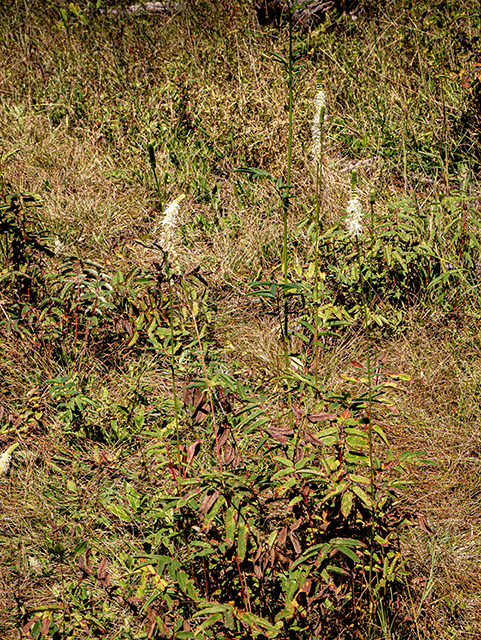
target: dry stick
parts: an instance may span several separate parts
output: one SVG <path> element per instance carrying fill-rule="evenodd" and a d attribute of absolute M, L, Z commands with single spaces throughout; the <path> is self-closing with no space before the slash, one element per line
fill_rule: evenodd
<path fill-rule="evenodd" d="M 247 589 L 248 588 L 244 589 L 244 581 L 242 576 L 242 572 L 240 567 L 238 554 L 236 549 L 236 560 L 241 586 L 241 587 L 244 603 L 245 608 L 251 612 L 251 608 L 250 601 L 248 594 Z M 247 594 L 247 599 L 246 596 L 246 592 Z"/>

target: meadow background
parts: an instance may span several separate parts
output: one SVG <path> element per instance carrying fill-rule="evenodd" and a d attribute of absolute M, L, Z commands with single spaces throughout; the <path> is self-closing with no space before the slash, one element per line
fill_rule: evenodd
<path fill-rule="evenodd" d="M 361 2 L 355 17 L 330 10 L 322 23 L 290 32 L 286 15 L 279 25 L 259 26 L 253 1 L 189 0 L 158 16 L 110 12 L 129 3 L 0 2 L 0 446 L 13 455 L 0 480 L 0 637 L 5 638 L 479 638 L 481 633 L 480 258 L 481 11 L 475 2 Z M 326 95 L 322 159 L 317 191 L 311 132 L 317 81 Z M 175 232 L 175 256 L 159 250 L 163 210 L 182 195 Z M 358 243 L 344 230 L 353 170 L 365 229 Z M 384 485 L 360 479 L 358 467 L 372 468 Z M 369 413 L 376 424 L 376 443 L 364 435 Z M 289 68 L 292 72 L 292 104 L 289 108 Z"/>

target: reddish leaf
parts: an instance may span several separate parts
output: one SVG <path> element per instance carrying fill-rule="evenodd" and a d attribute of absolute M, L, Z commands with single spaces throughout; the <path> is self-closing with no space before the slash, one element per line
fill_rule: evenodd
<path fill-rule="evenodd" d="M 306 431 L 305 433 L 304 431 L 304 440 L 309 443 L 319 447 L 324 446 L 324 442 L 310 433 Z"/>
<path fill-rule="evenodd" d="M 422 529 L 421 530 L 428 534 L 432 534 L 432 530 L 427 523 L 427 522 L 426 518 L 424 514 L 418 512 L 416 515 L 417 517 L 418 526 Z"/>
<path fill-rule="evenodd" d="M 41 637 L 42 636 L 46 636 L 48 632 L 50 627 L 51 621 L 49 617 L 45 617 L 43 620 L 40 632 Z"/>
<path fill-rule="evenodd" d="M 206 494 L 200 506 L 198 513 L 202 516 L 208 513 L 208 512 L 214 504 L 221 493 L 219 491 L 215 491 L 212 495 Z"/>
<path fill-rule="evenodd" d="M 366 367 L 362 364 L 359 362 L 355 360 L 351 360 L 350 363 L 353 366 L 357 368 L 361 369 L 365 371 L 366 369 Z"/>
<path fill-rule="evenodd" d="M 189 465 L 192 461 L 195 456 L 199 453 L 201 446 L 201 442 L 202 441 L 198 440 L 188 447 L 187 452 L 187 464 Z"/>
<path fill-rule="evenodd" d="M 52 527 L 51 532 L 51 534 L 55 534 L 59 531 L 65 527 L 65 525 L 57 525 L 54 520 L 48 519 L 47 521 L 50 526 Z"/>
<path fill-rule="evenodd" d="M 306 594 L 307 595 L 309 594 L 312 584 L 312 583 L 311 579 L 307 579 L 304 583 L 300 589 L 301 592 Z"/>
<path fill-rule="evenodd" d="M 298 446 L 296 449 L 295 460 L 296 463 L 300 461 L 300 460 L 304 458 L 304 450 L 302 446 Z"/>
<path fill-rule="evenodd" d="M 293 406 L 292 408 L 292 412 L 295 419 L 298 420 L 302 419 L 304 414 L 300 408 Z"/>
<path fill-rule="evenodd" d="M 295 535 L 294 533 L 290 532 L 289 537 L 293 546 L 294 549 L 297 554 L 301 554 L 302 550 L 300 543 L 298 539 Z"/>
<path fill-rule="evenodd" d="M 345 420 L 349 418 L 351 414 L 349 409 L 345 409 L 342 413 L 340 417 L 343 420 Z"/>
<path fill-rule="evenodd" d="M 293 429 L 288 428 L 268 427 L 263 430 L 276 440 L 282 444 L 286 444 L 288 440 L 287 439 L 288 436 L 293 436 L 294 434 Z"/>
<path fill-rule="evenodd" d="M 102 585 L 103 586 L 108 586 L 110 583 L 110 576 L 106 568 L 107 563 L 107 559 L 104 557 L 101 561 L 97 570 L 97 578 Z"/>
<path fill-rule="evenodd" d="M 223 448 L 224 460 L 224 464 L 227 465 L 231 464 L 234 461 L 235 457 L 235 451 L 234 447 L 227 443 L 226 443 Z"/>
<path fill-rule="evenodd" d="M 185 382 L 186 386 L 184 387 L 183 394 L 183 398 L 184 406 L 187 407 L 193 404 L 194 392 L 195 391 L 193 387 L 189 387 L 188 385 L 190 385 L 191 381 L 192 380 L 190 376 L 187 376 Z"/>
<path fill-rule="evenodd" d="M 196 410 L 195 410 L 193 414 L 194 424 L 197 425 L 201 424 L 207 417 L 209 414 L 208 408 L 204 407 L 200 407 Z"/>
<path fill-rule="evenodd" d="M 285 542 L 287 538 L 287 535 L 288 531 L 287 527 L 283 527 L 279 533 L 277 538 L 276 543 L 281 546 L 285 546 Z"/>
<path fill-rule="evenodd" d="M 187 407 L 193 405 L 192 417 L 196 425 L 201 424 L 207 416 L 209 412 L 206 403 L 206 394 L 199 389 L 194 387 L 184 388 L 183 397 L 184 405 Z M 185 382 L 190 383 L 190 378 L 187 378 Z"/>
<path fill-rule="evenodd" d="M 313 423 L 320 422 L 329 421 L 333 421 L 337 419 L 337 415 L 333 413 L 321 412 L 320 413 L 316 413 L 308 414 L 307 417 L 309 421 Z"/>
<path fill-rule="evenodd" d="M 78 583 L 79 584 L 87 577 L 94 574 L 93 568 L 90 559 L 90 549 L 87 549 L 85 556 L 85 561 L 82 556 L 79 557 L 78 562 L 78 566 L 82 573 L 82 576 L 79 578 Z"/>
<path fill-rule="evenodd" d="M 22 627 L 22 633 L 25 633 L 23 634 L 27 635 L 29 631 L 33 626 L 38 619 L 39 619 L 39 615 L 36 615 Z"/>
<path fill-rule="evenodd" d="M 147 634 L 147 638 L 150 640 L 153 636 L 156 629 L 156 620 L 155 613 L 154 609 L 150 608 L 149 608 L 147 612 L 147 621 L 145 627 L 145 631 Z"/>
<path fill-rule="evenodd" d="M 227 441 L 230 435 L 231 431 L 231 430 L 227 423 L 224 423 L 219 427 L 218 432 L 218 443 L 219 447 L 222 447 Z"/>
<path fill-rule="evenodd" d="M 221 407 L 226 414 L 231 413 L 232 411 L 232 406 L 230 401 L 229 396 L 227 396 L 222 388 L 220 388 L 217 393 L 218 400 Z"/>
<path fill-rule="evenodd" d="M 235 468 L 242 464 L 243 460 L 242 461 L 242 456 L 239 454 L 237 454 L 234 458 L 232 462 L 232 467 Z"/>
<path fill-rule="evenodd" d="M 294 524 L 289 527 L 289 528 L 291 532 L 297 530 L 303 522 L 305 520 L 301 517 L 302 518 L 298 518 Z"/>
<path fill-rule="evenodd" d="M 255 574 L 257 578 L 261 580 L 263 577 L 263 572 L 261 568 L 258 564 L 254 563 L 254 574 Z"/>

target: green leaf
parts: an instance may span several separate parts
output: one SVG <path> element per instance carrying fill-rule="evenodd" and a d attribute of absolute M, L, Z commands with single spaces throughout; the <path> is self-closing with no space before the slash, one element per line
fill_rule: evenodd
<path fill-rule="evenodd" d="M 348 481 L 346 480 L 340 483 L 333 489 L 327 493 L 321 502 L 321 504 L 323 504 L 344 491 L 348 485 Z"/>
<path fill-rule="evenodd" d="M 223 613 L 218 612 L 214 614 L 208 618 L 198 627 L 197 626 L 197 631 L 202 631 L 207 629 L 218 621 L 222 619 L 224 617 Z"/>
<path fill-rule="evenodd" d="M 243 521 L 239 523 L 238 538 L 238 555 L 240 560 L 244 560 L 247 552 L 247 545 L 248 531 L 246 523 Z"/>
<path fill-rule="evenodd" d="M 352 488 L 353 492 L 355 493 L 364 504 L 364 505 L 370 509 L 372 508 L 372 502 L 370 496 L 358 485 L 353 483 Z"/>
<path fill-rule="evenodd" d="M 326 570 L 332 573 L 336 573 L 344 576 L 349 575 L 347 571 L 346 571 L 340 567 L 337 567 L 333 565 L 327 565 L 326 568 Z"/>
<path fill-rule="evenodd" d="M 72 493 L 77 493 L 77 488 L 74 480 L 68 480 L 67 483 L 67 489 Z"/>
<path fill-rule="evenodd" d="M 272 531 L 270 535 L 267 542 L 269 549 L 271 549 L 278 535 L 278 531 Z"/>
<path fill-rule="evenodd" d="M 268 416 L 264 416 L 246 428 L 244 433 L 247 434 L 257 429 L 260 429 L 260 427 L 266 424 L 271 422 L 271 420 Z"/>
<path fill-rule="evenodd" d="M 249 625 L 252 631 L 256 636 L 262 633 L 269 638 L 276 638 L 279 634 L 281 630 L 281 627 L 274 626 L 269 622 L 263 618 L 259 617 L 252 613 L 248 612 L 238 612 L 238 616 L 241 620 Z"/>
<path fill-rule="evenodd" d="M 288 68 L 289 64 L 286 58 L 280 54 L 276 53 L 271 53 L 272 57 L 276 60 L 282 64 L 287 68 Z"/>
<path fill-rule="evenodd" d="M 107 503 L 103 505 L 112 512 L 113 515 L 126 522 L 131 522 L 132 518 L 129 512 L 122 506 L 117 504 L 111 503 Z"/>
<path fill-rule="evenodd" d="M 209 614 L 218 613 L 220 612 L 224 614 L 228 610 L 232 610 L 232 606 L 228 604 L 215 604 L 209 605 L 209 604 L 195 613 L 192 618 L 203 617 Z"/>
<path fill-rule="evenodd" d="M 320 555 L 320 560 L 324 560 L 328 555 L 331 549 L 331 545 L 328 543 L 322 543 L 308 548 L 291 566 L 290 569 L 292 571 L 298 566 L 305 563 L 308 560 L 316 556 Z"/>
<path fill-rule="evenodd" d="M 381 427 L 378 425 L 372 425 L 372 431 L 376 433 L 382 440 L 389 447 L 389 443 L 385 434 Z"/>
<path fill-rule="evenodd" d="M 236 527 L 236 522 L 234 517 L 236 512 L 236 508 L 232 506 L 227 509 L 226 516 L 226 539 L 230 547 L 234 543 L 234 539 Z"/>
<path fill-rule="evenodd" d="M 355 562 L 357 564 L 360 560 L 353 550 L 347 546 L 343 544 L 336 544 L 335 547 L 345 555 Z"/>
<path fill-rule="evenodd" d="M 349 447 L 354 449 L 358 449 L 366 447 L 368 444 L 368 438 L 365 434 L 363 437 L 359 436 L 347 436 L 346 438 L 346 442 Z"/>
<path fill-rule="evenodd" d="M 230 630 L 234 630 L 235 628 L 235 622 L 233 612 L 231 607 L 230 609 L 226 610 L 224 614 L 225 623 L 226 627 Z"/>
<path fill-rule="evenodd" d="M 370 485 L 370 478 L 363 476 L 355 474 L 349 474 L 349 476 L 353 482 L 359 483 L 361 484 Z"/>
<path fill-rule="evenodd" d="M 225 499 L 223 496 L 219 496 L 219 497 L 215 503 L 206 516 L 205 521 L 207 523 L 212 521 L 215 517 L 219 511 L 221 507 L 225 504 Z"/>
<path fill-rule="evenodd" d="M 353 493 L 350 491 L 346 491 L 343 496 L 341 502 L 341 512 L 346 519 L 349 515 L 351 511 L 353 502 Z"/>
<path fill-rule="evenodd" d="M 85 551 L 87 547 L 87 541 L 83 541 L 76 545 L 73 552 L 74 556 L 76 557 L 83 554 Z"/>
<path fill-rule="evenodd" d="M 176 579 L 181 589 L 184 593 L 187 591 L 187 581 L 188 577 L 187 573 L 183 570 L 176 572 Z"/>
<path fill-rule="evenodd" d="M 276 179 L 269 172 L 256 168 L 252 168 L 245 167 L 239 168 L 234 170 L 234 172 L 241 173 L 245 173 L 249 175 L 254 179 L 263 177 L 268 179 L 276 183 Z"/>

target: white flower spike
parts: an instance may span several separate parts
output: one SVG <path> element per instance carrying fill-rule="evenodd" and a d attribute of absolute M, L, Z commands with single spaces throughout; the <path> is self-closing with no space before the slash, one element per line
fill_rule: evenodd
<path fill-rule="evenodd" d="M 314 102 L 314 115 L 311 127 L 312 135 L 313 153 L 315 162 L 320 161 L 321 157 L 321 125 L 327 120 L 326 109 L 326 97 L 321 85 L 320 72 L 318 72 L 317 85 L 316 83 L 317 90 Z"/>
<path fill-rule="evenodd" d="M 161 222 L 162 227 L 162 231 L 157 243 L 164 251 L 168 253 L 170 259 L 174 270 L 178 271 L 175 233 L 177 225 L 179 209 L 181 201 L 186 197 L 181 195 L 167 206 L 164 212 L 163 218 Z"/>
<path fill-rule="evenodd" d="M 19 446 L 19 443 L 15 443 L 8 448 L 0 455 L 0 476 L 4 476 L 7 475 L 12 457 L 11 455 L 15 449 Z"/>
<path fill-rule="evenodd" d="M 346 225 L 348 232 L 352 237 L 357 238 L 361 236 L 363 231 L 361 222 L 363 217 L 363 213 L 362 206 L 357 196 L 350 199 L 348 203 L 347 209 L 347 213 L 349 217 L 346 220 Z"/>

